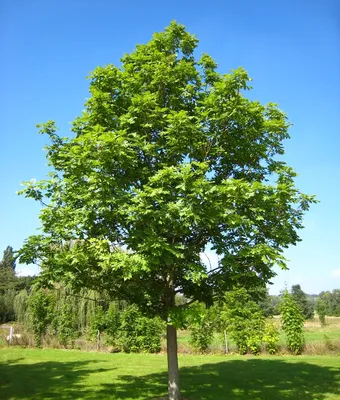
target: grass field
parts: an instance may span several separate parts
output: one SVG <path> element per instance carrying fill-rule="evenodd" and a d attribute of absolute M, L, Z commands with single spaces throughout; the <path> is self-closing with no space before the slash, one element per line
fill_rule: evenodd
<path fill-rule="evenodd" d="M 4 400 L 29 399 L 34 400 L 65 399 L 149 400 L 166 394 L 166 355 L 146 355 L 89 353 L 72 350 L 26 349 L 18 348 L 0 349 L 0 398 Z M 340 358 L 330 356 L 267 357 L 207 356 L 180 355 L 180 368 L 182 393 L 185 397 L 195 400 L 303 400 L 331 400 L 340 399 Z"/>

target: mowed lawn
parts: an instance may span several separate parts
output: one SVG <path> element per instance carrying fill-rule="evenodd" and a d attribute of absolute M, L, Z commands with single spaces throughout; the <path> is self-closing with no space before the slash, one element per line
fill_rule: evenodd
<path fill-rule="evenodd" d="M 113 400 L 152 399 L 166 394 L 167 385 L 166 358 L 165 354 L 155 355 L 146 355 L 90 353 L 68 350 L 5 348 L 0 350 L 0 399 L 32 399 L 37 400 L 60 399 L 108 399 Z M 261 357 L 181 355 L 180 360 L 180 368 L 182 392 L 185 397 L 195 400 L 220 400 L 243 399 L 276 400 L 323 399 L 327 400 L 340 399 L 340 358 L 333 356 Z"/>

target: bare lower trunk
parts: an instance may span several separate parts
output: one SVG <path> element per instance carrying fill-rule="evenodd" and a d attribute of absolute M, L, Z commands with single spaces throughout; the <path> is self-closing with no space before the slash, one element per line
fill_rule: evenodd
<path fill-rule="evenodd" d="M 179 383 L 178 357 L 177 352 L 177 333 L 176 328 L 172 325 L 167 325 L 167 348 L 168 370 L 168 388 L 169 400 L 179 400 L 181 399 Z"/>

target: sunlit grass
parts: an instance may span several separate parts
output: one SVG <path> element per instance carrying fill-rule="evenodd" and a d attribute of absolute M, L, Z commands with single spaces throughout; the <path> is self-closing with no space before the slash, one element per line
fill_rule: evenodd
<path fill-rule="evenodd" d="M 4 400 L 92 399 L 129 400 L 151 399 L 165 395 L 167 386 L 166 355 L 85 353 L 79 351 L 47 350 L 14 348 L 0 349 L 0 398 Z M 182 391 L 185 397 L 196 400 L 248 399 L 289 400 L 331 400 L 340 399 L 340 365 L 339 358 L 330 356 L 268 357 L 210 356 L 180 355 L 180 362 Z"/>

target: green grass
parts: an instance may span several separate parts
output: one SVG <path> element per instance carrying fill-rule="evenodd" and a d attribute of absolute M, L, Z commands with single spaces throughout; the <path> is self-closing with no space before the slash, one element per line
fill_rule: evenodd
<path fill-rule="evenodd" d="M 166 355 L 147 355 L 89 353 L 74 351 L 10 348 L 0 350 L 0 398 L 4 400 L 29 399 L 33 400 L 68 399 L 146 400 L 165 395 L 167 386 Z M 301 400 L 331 400 L 340 399 L 340 358 L 330 356 L 268 357 L 206 356 L 182 355 L 180 359 L 180 368 L 182 392 L 185 397 L 196 400 Z"/>

